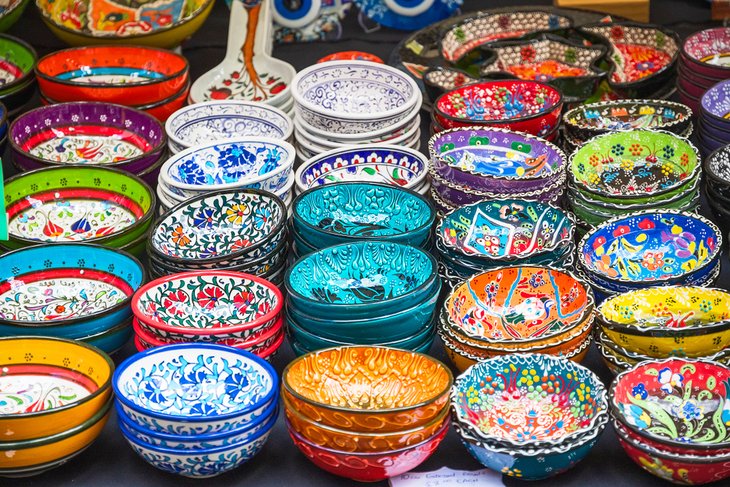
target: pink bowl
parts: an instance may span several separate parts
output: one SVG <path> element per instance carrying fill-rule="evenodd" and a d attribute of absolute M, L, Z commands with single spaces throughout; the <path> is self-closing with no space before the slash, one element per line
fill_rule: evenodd
<path fill-rule="evenodd" d="M 682 54 L 687 61 L 692 71 L 704 76 L 720 80 L 730 77 L 730 27 L 718 27 L 700 31 L 688 36 L 682 47 Z"/>

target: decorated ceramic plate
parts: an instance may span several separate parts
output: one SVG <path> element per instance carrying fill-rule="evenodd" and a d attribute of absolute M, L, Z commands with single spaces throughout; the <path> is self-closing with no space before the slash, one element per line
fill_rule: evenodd
<path fill-rule="evenodd" d="M 592 103 L 577 107 L 567 112 L 564 117 L 564 121 L 567 131 L 574 135 L 583 136 L 591 133 L 596 134 L 607 131 L 646 129 L 659 129 L 682 135 L 689 125 L 693 113 L 689 107 L 678 103 L 662 100 L 621 100 L 615 101 Z"/>

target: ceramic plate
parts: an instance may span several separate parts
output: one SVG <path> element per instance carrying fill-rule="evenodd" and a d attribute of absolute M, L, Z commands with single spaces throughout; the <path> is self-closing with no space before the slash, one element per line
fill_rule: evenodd
<path fill-rule="evenodd" d="M 564 119 L 568 130 L 589 129 L 595 131 L 608 131 L 646 129 L 659 129 L 668 130 L 679 125 L 683 126 L 692 115 L 690 108 L 674 102 L 656 100 L 621 100 L 606 102 L 592 103 L 577 107 L 565 114 Z"/>

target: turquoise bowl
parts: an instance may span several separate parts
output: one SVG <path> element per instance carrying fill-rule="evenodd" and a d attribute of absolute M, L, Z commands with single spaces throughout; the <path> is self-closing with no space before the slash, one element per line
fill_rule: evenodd
<path fill-rule="evenodd" d="M 131 321 L 125 321 L 125 322 L 112 328 L 93 335 L 83 337 L 76 339 L 96 347 L 111 355 L 122 348 L 133 335 Z"/>
<path fill-rule="evenodd" d="M 300 258 L 287 271 L 284 282 L 286 291 L 293 306 L 326 319 L 357 319 L 387 315 L 411 308 L 433 294 L 439 280 L 436 260 L 422 249 L 397 243 L 378 241 L 361 241 L 326 248 Z"/>
<path fill-rule="evenodd" d="M 347 182 L 314 187 L 297 196 L 293 203 L 293 228 L 300 238 L 312 247 L 321 248 L 357 240 L 384 240 L 422 247 L 428 241 L 436 213 L 434 208 L 428 200 L 414 191 L 391 185 L 360 182 Z"/>

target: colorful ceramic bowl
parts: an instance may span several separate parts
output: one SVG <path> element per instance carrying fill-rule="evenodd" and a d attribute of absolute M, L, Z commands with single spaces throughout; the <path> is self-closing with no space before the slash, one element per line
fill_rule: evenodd
<path fill-rule="evenodd" d="M 290 406 L 306 417 L 321 424 L 350 431 L 389 433 L 407 430 L 428 424 L 447 407 L 449 393 L 454 378 L 446 366 L 434 358 L 414 352 L 384 347 L 370 346 L 353 346 L 327 349 L 307 354 L 292 361 L 282 372 L 282 395 Z"/>
<path fill-rule="evenodd" d="M 14 25 L 22 15 L 30 0 L 10 0 L 7 6 L 2 7 L 2 11 L 0 13 L 0 32 L 4 32 Z"/>
<path fill-rule="evenodd" d="M 687 63 L 687 70 L 700 76 L 707 76 L 717 80 L 724 79 L 730 72 L 728 66 L 728 61 L 730 57 L 730 30 L 726 27 L 716 27 L 696 32 L 687 37 L 682 47 L 682 60 Z"/>
<path fill-rule="evenodd" d="M 0 87 L 0 97 L 5 98 L 9 95 L 23 91 L 25 93 L 26 87 L 31 86 L 30 92 L 34 91 L 34 81 L 33 70 L 38 58 L 34 49 L 24 41 L 15 37 L 3 34 L 0 34 L 0 60 L 4 63 L 0 70 L 0 75 L 5 82 Z M 23 99 L 18 101 L 23 103 L 6 103 L 7 107 L 11 112 L 25 104 L 33 93 L 29 93 L 27 97 L 24 95 Z"/>
<path fill-rule="evenodd" d="M 384 64 L 383 60 L 379 57 L 371 53 L 360 51 L 339 51 L 320 58 L 316 63 L 322 63 L 332 61 L 351 61 L 358 60 Z"/>
<path fill-rule="evenodd" d="M 96 101 L 129 105 L 131 100 L 134 105 L 157 103 L 178 93 L 185 87 L 189 76 L 189 65 L 184 57 L 171 51 L 140 46 L 89 46 L 62 50 L 47 55 L 40 59 L 35 69 L 40 91 L 46 97 L 59 102 L 82 101 Z"/>
<path fill-rule="evenodd" d="M 724 135 L 724 131 L 730 127 L 728 123 L 728 114 L 730 114 L 730 81 L 725 80 L 719 82 L 704 92 L 701 98 L 701 113 L 703 122 L 709 122 L 711 125 L 716 124 L 720 129 L 720 135 Z M 724 143 L 727 136 L 723 136 L 720 142 Z"/>

